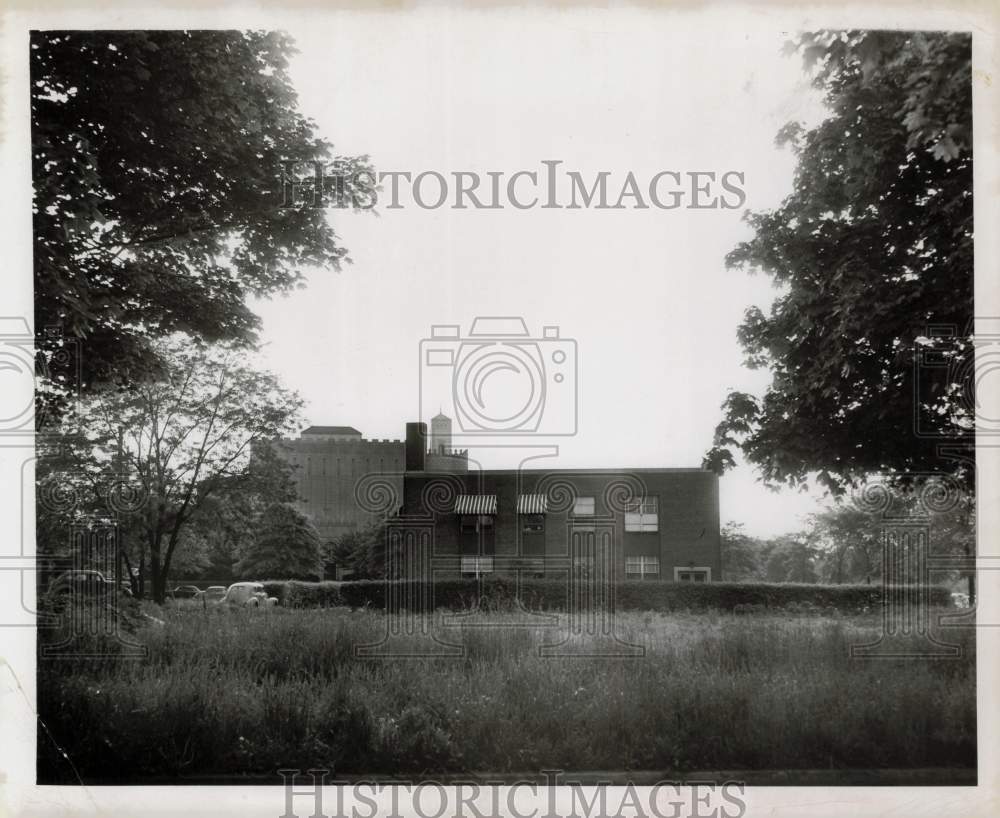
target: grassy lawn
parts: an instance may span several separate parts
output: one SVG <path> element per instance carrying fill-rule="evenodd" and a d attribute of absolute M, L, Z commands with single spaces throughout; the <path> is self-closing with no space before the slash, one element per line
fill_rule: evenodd
<path fill-rule="evenodd" d="M 361 610 L 273 610 L 265 613 L 176 607 L 154 610 L 161 623 L 146 620 L 133 636 L 149 648 L 143 659 L 39 659 L 39 711 L 48 732 L 39 729 L 39 782 L 75 781 L 72 770 L 53 748 L 57 741 L 84 779 L 243 774 L 274 775 L 280 767 L 323 767 L 349 774 L 397 774 L 563 770 L 660 770 L 849 769 L 975 767 L 975 643 L 971 631 L 950 632 L 947 640 L 962 642 L 962 659 L 852 660 L 849 646 L 877 639 L 879 616 L 842 616 L 621 613 L 615 627 L 623 639 L 646 648 L 643 657 L 540 657 L 539 645 L 555 641 L 553 628 L 521 627 L 526 616 L 507 613 L 476 614 L 446 632 L 449 640 L 464 644 L 464 655 L 452 658 L 358 659 L 353 647 L 378 641 L 389 624 L 385 614 Z M 418 638 L 401 636 L 394 645 Z"/>

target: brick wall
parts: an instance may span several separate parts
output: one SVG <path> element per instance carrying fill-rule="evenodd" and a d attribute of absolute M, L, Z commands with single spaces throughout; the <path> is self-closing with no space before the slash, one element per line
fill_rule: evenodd
<path fill-rule="evenodd" d="M 398 498 L 402 497 L 404 461 L 404 444 L 397 440 L 312 440 L 305 439 L 281 440 L 276 449 L 293 467 L 293 477 L 298 498 L 297 508 L 310 518 L 325 542 L 380 519 L 385 515 L 367 510 L 358 503 L 355 494 L 359 481 L 367 475 L 378 474 L 393 487 Z"/>
<path fill-rule="evenodd" d="M 419 517 L 432 515 L 435 522 L 434 557 L 450 557 L 478 552 L 510 559 L 543 556 L 550 558 L 570 557 L 571 530 L 590 521 L 572 517 L 572 496 L 595 497 L 595 522 L 610 526 L 613 532 L 615 569 L 619 578 L 625 578 L 625 557 L 631 555 L 659 556 L 660 579 L 674 580 L 674 569 L 692 566 L 710 568 L 712 580 L 721 580 L 721 564 L 717 478 L 713 473 L 692 469 L 665 469 L 659 470 L 489 471 L 450 475 L 411 473 L 404 477 L 404 514 Z M 460 517 L 453 512 L 456 494 L 491 494 L 497 496 L 497 512 L 492 532 L 475 535 L 460 532 Z M 631 495 L 656 496 L 659 504 L 657 532 L 626 532 L 623 496 L 614 489 L 628 486 Z M 524 533 L 524 518 L 516 512 L 519 494 L 545 494 L 549 499 L 549 512 L 544 515 L 544 532 Z"/>

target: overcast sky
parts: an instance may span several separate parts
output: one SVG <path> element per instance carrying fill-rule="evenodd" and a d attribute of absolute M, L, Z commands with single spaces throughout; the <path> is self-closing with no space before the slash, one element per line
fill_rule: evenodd
<path fill-rule="evenodd" d="M 465 335 L 476 315 L 522 315 L 533 338 L 550 324 L 578 345 L 578 434 L 560 439 L 552 467 L 698 466 L 711 441 L 726 392 L 734 388 L 761 393 L 769 376 L 745 369 L 735 332 L 747 305 L 768 306 L 775 294 L 767 277 L 726 270 L 723 256 L 750 233 L 741 219 L 744 209 L 773 208 L 790 189 L 794 159 L 774 145 L 775 132 L 791 118 L 816 118 L 818 106 L 796 59 L 781 56 L 786 34 L 740 13 L 729 27 L 700 25 L 696 15 L 634 11 L 610 16 L 594 11 L 524 15 L 502 12 L 460 15 L 438 8 L 406 14 L 343 13 L 316 18 L 307 28 L 289 29 L 301 50 L 291 69 L 303 109 L 343 154 L 369 154 L 377 171 L 499 172 L 544 171 L 543 160 L 562 160 L 560 171 L 576 170 L 587 180 L 606 170 L 613 199 L 631 170 L 643 187 L 658 171 L 744 172 L 745 208 L 733 209 L 420 209 L 404 183 L 400 209 L 377 208 L 379 214 L 334 212 L 334 225 L 355 262 L 341 273 L 313 271 L 305 290 L 256 306 L 264 321 L 264 363 L 306 398 L 309 423 L 354 425 L 370 438 L 401 438 L 405 422 L 447 407 L 449 395 L 419 395 L 420 345 L 434 324 L 460 324 Z M 742 466 L 721 480 L 722 519 L 744 522 L 751 533 L 769 535 L 796 528 L 801 514 L 815 509 L 819 495 L 769 491 L 759 484 L 752 469 Z M 503 371 L 492 380 L 493 400 L 505 395 Z M 488 466 L 512 465 L 499 455 L 483 457 Z"/>

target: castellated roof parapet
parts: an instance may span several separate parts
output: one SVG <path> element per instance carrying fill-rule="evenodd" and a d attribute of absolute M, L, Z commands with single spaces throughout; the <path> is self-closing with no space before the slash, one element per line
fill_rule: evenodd
<path fill-rule="evenodd" d="M 277 441 L 279 445 L 291 449 L 318 451 L 334 449 L 341 451 L 380 449 L 390 447 L 398 447 L 403 445 L 400 440 L 380 439 L 358 439 L 300 438 L 283 438 Z"/>

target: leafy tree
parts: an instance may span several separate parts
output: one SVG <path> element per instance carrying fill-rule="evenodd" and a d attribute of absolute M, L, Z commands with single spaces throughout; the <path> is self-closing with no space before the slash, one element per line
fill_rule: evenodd
<path fill-rule="evenodd" d="M 878 516 L 860 507 L 852 500 L 833 505 L 810 518 L 811 523 L 824 556 L 821 574 L 824 581 L 836 583 L 855 582 L 870 582 L 882 575 L 882 527 Z"/>
<path fill-rule="evenodd" d="M 317 580 L 322 577 L 323 570 L 320 539 L 315 528 L 306 517 L 292 506 L 285 504 L 273 504 L 264 510 L 257 523 L 257 535 L 236 567 L 237 575 L 249 579 L 261 579 L 265 578 Z"/>
<path fill-rule="evenodd" d="M 816 583 L 819 579 L 817 568 L 819 553 L 811 536 L 807 533 L 798 533 L 780 536 L 768 542 L 764 569 L 765 579 L 771 582 L 785 582 Z"/>
<path fill-rule="evenodd" d="M 798 159 L 793 191 L 776 211 L 748 213 L 754 236 L 731 251 L 726 262 L 735 269 L 769 274 L 782 290 L 768 312 L 751 306 L 738 333 L 750 367 L 771 369 L 774 378 L 763 397 L 730 392 L 705 466 L 720 473 L 735 464 L 736 449 L 772 484 L 802 485 L 811 473 L 836 494 L 870 474 L 896 475 L 953 470 L 970 486 L 973 470 L 950 463 L 942 466 L 940 444 L 971 444 L 972 410 L 966 371 L 971 359 L 973 310 L 971 40 L 967 34 L 851 31 L 807 34 L 795 45 L 824 95 L 830 115 L 810 131 L 792 122 L 779 133 L 779 143 L 791 146 Z M 937 338 L 929 326 L 949 327 L 951 338 Z M 933 353 L 942 367 L 923 366 Z"/>
<path fill-rule="evenodd" d="M 742 523 L 728 523 L 723 526 L 721 533 L 721 551 L 723 580 L 736 582 L 761 580 L 763 576 L 762 555 L 765 548 L 764 542 L 746 534 Z"/>
<path fill-rule="evenodd" d="M 387 567 L 387 537 L 385 523 L 377 522 L 368 526 L 343 534 L 328 546 L 326 554 L 327 563 L 343 571 L 350 571 L 352 579 L 380 579 L 386 577 Z M 401 556 L 400 545 L 396 544 L 397 556 Z M 396 565 L 401 565 L 402 559 L 396 559 Z"/>
<path fill-rule="evenodd" d="M 367 206 L 359 185 L 368 169 L 367 157 L 339 157 L 300 112 L 287 70 L 293 43 L 284 33 L 254 31 L 34 31 L 30 43 L 36 327 L 47 385 L 71 386 L 79 369 L 84 389 L 137 382 L 163 365 L 154 340 L 180 331 L 203 341 L 252 342 L 259 322 L 246 303 L 247 297 L 286 291 L 301 283 L 303 266 L 337 268 L 348 259 L 322 207 L 290 207 L 282 173 L 293 163 L 322 163 L 326 173 L 345 179 L 345 204 Z M 38 391 L 58 403 L 58 389 Z M 82 342 L 63 346 L 59 333 Z M 50 336 L 41 331 L 50 326 L 61 328 Z"/>
<path fill-rule="evenodd" d="M 962 493 L 955 496 L 955 502 L 938 509 L 921 508 L 919 497 L 920 490 L 929 488 L 925 485 L 894 491 L 892 508 L 887 513 L 866 508 L 853 498 L 833 505 L 812 517 L 810 521 L 814 539 L 824 556 L 820 569 L 822 581 L 835 582 L 865 582 L 881 578 L 884 572 L 883 536 L 887 527 L 896 521 L 924 519 L 928 527 L 928 546 L 930 554 L 939 556 L 948 555 L 973 556 L 975 552 L 975 503 L 972 494 Z M 966 580 L 971 600 L 975 599 L 974 572 L 957 570 L 951 572 L 950 580 Z M 950 578 L 946 572 L 935 572 L 929 579 L 934 583 Z"/>
<path fill-rule="evenodd" d="M 221 481 L 215 491 L 207 498 L 191 522 L 191 534 L 201 542 L 204 552 L 203 564 L 198 574 L 203 577 L 226 582 L 235 575 L 235 566 L 245 555 L 253 543 L 258 529 L 258 521 L 264 509 L 273 504 L 291 502 L 296 498 L 291 476 L 291 468 L 286 461 L 276 455 L 272 446 L 262 443 L 253 447 L 247 474 Z"/>
<path fill-rule="evenodd" d="M 63 456 L 71 456 L 80 472 L 95 475 L 116 471 L 135 501 L 125 515 L 125 526 L 142 562 L 147 560 L 154 601 L 162 602 L 177 549 L 198 537 L 192 525 L 214 497 L 239 489 L 278 496 L 288 491 L 287 475 L 251 453 L 256 444 L 292 431 L 301 402 L 297 396 L 281 387 L 273 376 L 244 365 L 241 353 L 225 347 L 204 348 L 175 340 L 160 344 L 157 353 L 164 364 L 162 374 L 132 387 L 95 394 L 83 403 L 81 414 L 83 433 L 65 441 Z"/>
<path fill-rule="evenodd" d="M 211 565 L 210 544 L 207 538 L 193 526 L 188 526 L 181 534 L 180 540 L 171 565 L 171 572 L 174 578 L 187 579 L 199 577 Z"/>

